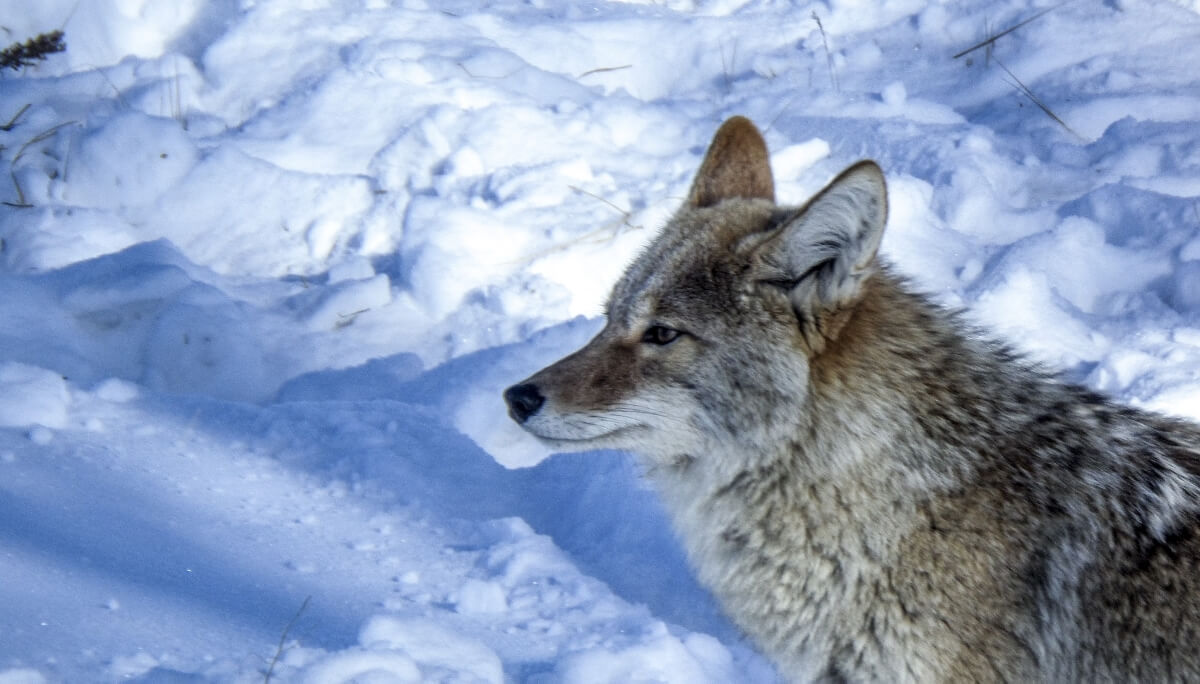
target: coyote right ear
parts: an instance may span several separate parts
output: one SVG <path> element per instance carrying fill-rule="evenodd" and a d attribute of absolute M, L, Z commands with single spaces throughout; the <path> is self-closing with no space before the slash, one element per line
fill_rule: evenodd
<path fill-rule="evenodd" d="M 787 287 L 794 307 L 802 319 L 821 311 L 832 311 L 855 302 L 860 295 L 863 283 L 876 269 L 875 256 L 881 240 L 887 215 L 887 192 L 883 172 L 873 161 L 862 161 L 845 170 L 818 194 L 761 247 L 763 271 L 760 279 Z"/>
<path fill-rule="evenodd" d="M 688 204 L 694 207 L 709 207 L 729 198 L 764 199 L 774 201 L 774 185 L 766 145 L 759 131 L 749 119 L 741 116 L 734 116 L 723 123 L 716 133 L 689 192 Z"/>

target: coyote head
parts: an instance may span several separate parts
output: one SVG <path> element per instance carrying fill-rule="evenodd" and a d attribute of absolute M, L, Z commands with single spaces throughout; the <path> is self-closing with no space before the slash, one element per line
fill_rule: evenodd
<path fill-rule="evenodd" d="M 607 326 L 583 348 L 504 392 L 511 417 L 532 434 L 559 447 L 574 450 L 613 448 L 634 450 L 658 465 L 688 463 L 731 449 L 769 451 L 802 438 L 811 391 L 811 364 L 833 342 L 871 275 L 878 269 L 875 258 L 886 217 L 886 188 L 879 166 L 867 160 L 851 166 L 802 207 L 777 207 L 765 143 L 755 126 L 745 118 L 733 117 L 718 129 L 684 204 L 617 283 L 606 306 Z"/>

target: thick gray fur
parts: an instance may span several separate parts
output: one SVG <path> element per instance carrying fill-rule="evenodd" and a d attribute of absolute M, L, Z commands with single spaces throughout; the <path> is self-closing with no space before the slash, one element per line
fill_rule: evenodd
<path fill-rule="evenodd" d="M 643 459 L 701 579 L 790 681 L 1200 681 L 1200 430 L 1193 424 L 1124 406 L 1037 370 L 912 289 L 876 253 L 887 215 L 883 174 L 871 161 L 852 166 L 803 207 L 776 206 L 765 146 L 754 125 L 738 116 L 719 130 L 686 203 L 616 285 L 608 304 L 608 325 L 587 346 L 506 392 L 513 416 L 530 432 L 565 449 L 622 448 Z"/>

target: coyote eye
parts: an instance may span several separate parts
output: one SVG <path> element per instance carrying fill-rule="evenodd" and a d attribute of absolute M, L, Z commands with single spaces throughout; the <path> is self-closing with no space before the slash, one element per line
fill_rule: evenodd
<path fill-rule="evenodd" d="M 641 342 L 661 346 L 669 344 L 674 341 L 682 334 L 681 331 L 663 326 L 655 325 L 650 327 L 643 333 Z"/>

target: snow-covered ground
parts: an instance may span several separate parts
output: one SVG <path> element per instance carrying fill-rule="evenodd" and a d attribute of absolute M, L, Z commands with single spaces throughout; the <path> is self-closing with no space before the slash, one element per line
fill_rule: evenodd
<path fill-rule="evenodd" d="M 681 200 L 712 131 L 729 114 L 746 113 L 766 130 L 782 201 L 800 202 L 848 163 L 874 157 L 888 173 L 893 207 L 883 251 L 922 287 L 1074 379 L 1138 404 L 1200 419 L 1200 0 L 676 0 L 584 3 L 547 0 L 11 0 L 0 11 L 0 46 L 62 28 L 68 50 L 34 67 L 0 74 L 0 443 L 0 683 L 77 682 L 775 682 L 775 675 L 693 580 L 654 497 L 624 453 L 550 455 L 509 423 L 499 392 L 594 334 L 608 285 Z M 1032 17 L 1032 21 L 957 59 L 953 55 Z"/>

